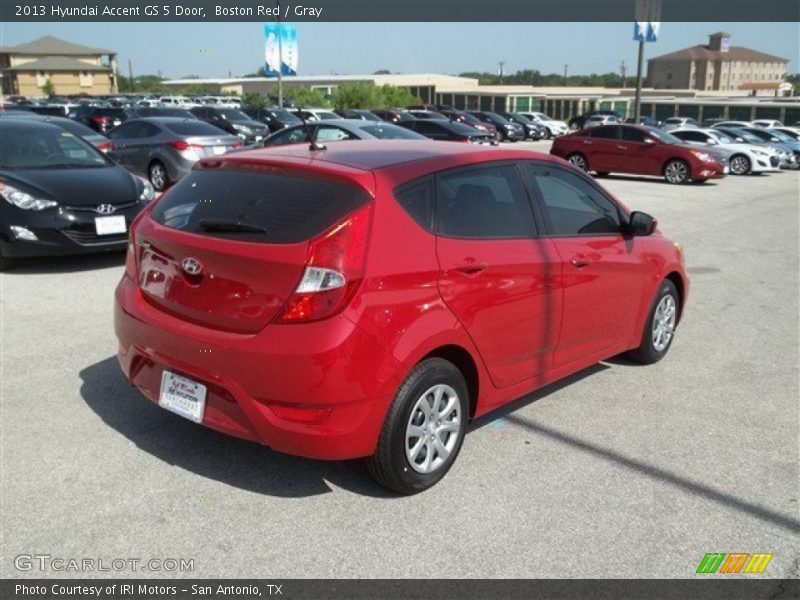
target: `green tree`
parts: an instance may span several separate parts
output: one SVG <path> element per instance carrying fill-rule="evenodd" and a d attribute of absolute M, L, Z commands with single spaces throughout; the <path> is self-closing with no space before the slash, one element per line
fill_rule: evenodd
<path fill-rule="evenodd" d="M 48 98 L 55 95 L 55 89 L 49 77 L 40 88 L 43 94 L 45 94 Z"/>
<path fill-rule="evenodd" d="M 190 84 L 182 89 L 181 93 L 189 95 L 207 95 L 216 94 L 217 92 L 216 88 L 212 86 L 205 84 Z"/>
<path fill-rule="evenodd" d="M 267 107 L 267 101 L 265 97 L 259 94 L 255 93 L 246 93 L 242 98 L 243 105 L 247 107 L 258 108 Z"/>
<path fill-rule="evenodd" d="M 294 103 L 298 106 L 327 108 L 330 107 L 330 102 L 323 92 L 319 90 L 313 90 L 309 87 L 293 86 L 284 86 L 283 94 L 285 98 L 291 98 Z M 276 95 L 277 89 L 275 86 L 273 89 L 273 95 Z"/>

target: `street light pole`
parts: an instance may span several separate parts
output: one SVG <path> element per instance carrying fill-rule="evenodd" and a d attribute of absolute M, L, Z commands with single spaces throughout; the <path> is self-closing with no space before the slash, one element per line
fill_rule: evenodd
<path fill-rule="evenodd" d="M 641 116 L 641 101 L 643 69 L 644 41 L 643 39 L 639 41 L 637 68 L 637 79 L 635 97 L 634 123 L 638 124 Z"/>
<path fill-rule="evenodd" d="M 278 24 L 278 56 L 279 60 L 278 67 L 278 107 L 283 109 L 283 97 L 282 74 L 282 33 L 280 23 L 280 0 L 276 0 L 277 12 L 276 20 Z"/>

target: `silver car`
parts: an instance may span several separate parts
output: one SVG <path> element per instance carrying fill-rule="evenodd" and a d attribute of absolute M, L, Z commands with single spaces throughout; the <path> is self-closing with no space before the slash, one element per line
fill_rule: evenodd
<path fill-rule="evenodd" d="M 314 136 L 314 141 L 322 143 L 344 140 L 371 139 L 406 139 L 423 140 L 428 139 L 417 133 L 390 123 L 355 119 L 341 119 L 310 122 L 305 125 L 301 124 L 283 129 L 273 134 L 254 147 L 283 145 L 309 142 L 308 131 Z"/>
<path fill-rule="evenodd" d="M 169 117 L 152 117 L 129 120 L 108 132 L 107 137 L 111 139 L 114 146 L 110 156 L 130 171 L 147 177 L 156 191 L 163 191 L 188 173 L 198 159 L 223 154 L 228 151 L 243 146 L 240 139 L 200 120 Z"/>

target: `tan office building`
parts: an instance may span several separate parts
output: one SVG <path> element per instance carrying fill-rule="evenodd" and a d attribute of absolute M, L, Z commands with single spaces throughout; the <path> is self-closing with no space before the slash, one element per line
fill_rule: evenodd
<path fill-rule="evenodd" d="M 14 46 L 0 47 L 0 76 L 2 76 L 2 91 L 4 95 L 21 95 L 31 98 L 43 96 L 42 88 L 50 81 L 55 94 L 112 94 L 117 92 L 117 70 L 116 53 L 110 50 L 86 47 L 49 36 L 30 42 Z"/>
<path fill-rule="evenodd" d="M 771 95 L 775 94 L 786 75 L 788 59 L 775 56 L 747 48 L 730 45 L 731 34 L 719 32 L 709 36 L 709 44 L 695 46 L 653 58 L 648 61 L 647 86 L 655 89 L 732 91 L 737 90 L 749 91 L 755 95 L 766 93 Z"/>

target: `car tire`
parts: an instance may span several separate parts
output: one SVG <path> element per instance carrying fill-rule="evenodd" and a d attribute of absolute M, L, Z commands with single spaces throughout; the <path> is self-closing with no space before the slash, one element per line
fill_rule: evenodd
<path fill-rule="evenodd" d="M 746 155 L 738 154 L 731 157 L 729 161 L 729 165 L 730 173 L 734 175 L 745 175 L 750 173 L 752 169 L 752 164 L 749 158 Z"/>
<path fill-rule="evenodd" d="M 554 138 L 554 136 L 552 131 L 550 128 L 546 128 L 546 139 L 548 139 L 549 140 Z"/>
<path fill-rule="evenodd" d="M 589 163 L 587 157 L 581 153 L 577 152 L 567 156 L 567 161 L 574 166 L 586 172 L 590 171 L 589 170 Z"/>
<path fill-rule="evenodd" d="M 410 373 L 399 388 L 389 409 L 374 454 L 367 459 L 367 468 L 374 479 L 384 487 L 404 495 L 416 494 L 429 488 L 443 478 L 456 459 L 464 439 L 469 412 L 469 394 L 465 379 L 460 370 L 449 361 L 435 357 L 421 361 Z M 418 431 L 422 436 L 414 435 Z"/>
<path fill-rule="evenodd" d="M 671 184 L 679 185 L 687 183 L 691 178 L 691 171 L 687 162 L 681 159 L 671 159 L 665 164 L 663 172 L 666 181 Z"/>
<path fill-rule="evenodd" d="M 680 297 L 673 282 L 667 279 L 662 282 L 651 306 L 641 339 L 639 347 L 629 352 L 628 356 L 636 362 L 646 365 L 653 364 L 661 360 L 667 353 L 674 339 L 675 333 L 680 312 Z"/>
<path fill-rule="evenodd" d="M 148 178 L 154 189 L 158 192 L 162 192 L 169 187 L 171 183 L 167 169 L 161 161 L 155 160 L 148 166 Z"/>

